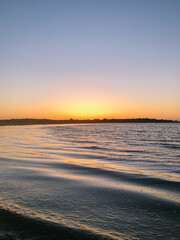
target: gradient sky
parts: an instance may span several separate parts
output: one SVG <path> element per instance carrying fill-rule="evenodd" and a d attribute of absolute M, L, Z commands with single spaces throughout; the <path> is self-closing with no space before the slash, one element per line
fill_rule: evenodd
<path fill-rule="evenodd" d="M 105 117 L 122 118 L 141 117 L 175 119 L 180 120 L 180 1 L 170 0 L 84 0 L 62 0 L 56 1 L 36 0 L 0 0 L 0 118 L 38 118 L 67 119 L 71 117 L 76 118 L 101 118 Z"/>

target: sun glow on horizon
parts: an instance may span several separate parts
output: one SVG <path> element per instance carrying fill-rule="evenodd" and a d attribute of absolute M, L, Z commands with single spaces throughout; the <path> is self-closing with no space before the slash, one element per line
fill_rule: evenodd
<path fill-rule="evenodd" d="M 180 120 L 180 69 L 179 64 L 180 60 L 179 47 L 180 30 L 179 25 L 180 17 L 179 13 L 180 7 L 180 1 L 157 1 L 142 1 L 134 0 L 132 4 L 127 1 L 78 1 L 78 5 L 73 1 L 45 1 L 39 0 L 38 4 L 34 1 L 8 1 L 0 1 L 0 25 L 1 29 L 0 48 L 0 59 L 1 63 L 0 72 L 0 119 L 30 118 L 63 120 L 68 119 L 121 118 L 150 118 Z"/>
<path fill-rule="evenodd" d="M 106 106 L 108 104 L 97 101 L 96 101 L 81 100 L 67 103 L 64 109 L 64 115 L 65 115 L 71 118 L 82 119 L 90 119 L 99 118 L 103 118 L 107 116 L 109 116 L 113 113 L 109 110 L 112 108 Z"/>

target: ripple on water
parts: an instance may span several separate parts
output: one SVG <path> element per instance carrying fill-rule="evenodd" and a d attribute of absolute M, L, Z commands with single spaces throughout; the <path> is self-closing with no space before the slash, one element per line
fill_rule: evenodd
<path fill-rule="evenodd" d="M 0 189 L 1 193 L 0 206 L 0 220 L 1 232 L 0 239 L 4 237 L 11 239 L 58 239 L 59 234 L 66 239 L 174 239 L 180 238 L 178 225 L 180 208 L 179 187 L 180 172 L 179 167 L 179 146 L 178 136 L 180 128 L 179 124 L 86 124 L 80 125 L 32 126 L 1 127 L 0 132 L 0 161 L 1 165 L 0 172 Z"/>

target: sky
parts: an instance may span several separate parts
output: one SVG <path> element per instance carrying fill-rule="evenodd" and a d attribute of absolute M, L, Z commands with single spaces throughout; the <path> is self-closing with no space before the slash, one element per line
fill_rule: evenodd
<path fill-rule="evenodd" d="M 0 119 L 19 118 L 82 119 L 105 118 L 151 118 L 180 120 L 180 0 L 174 0 L 51 0 L 26 0 L 0 0 Z"/>

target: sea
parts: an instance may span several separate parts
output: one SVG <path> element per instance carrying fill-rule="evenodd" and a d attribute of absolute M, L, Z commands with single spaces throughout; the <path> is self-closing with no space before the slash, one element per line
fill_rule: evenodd
<path fill-rule="evenodd" d="M 133 240 L 149 240 L 160 239 L 175 240 L 180 239 L 180 123 L 105 123 L 103 124 L 74 124 L 18 126 L 0 126 L 0 239 L 7 240 L 92 240 Z"/>

